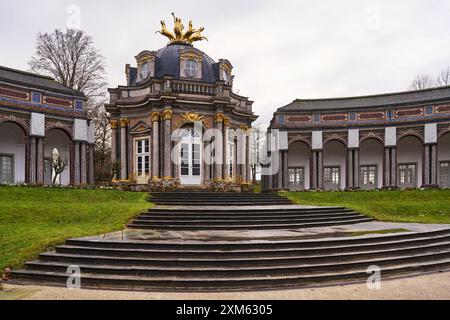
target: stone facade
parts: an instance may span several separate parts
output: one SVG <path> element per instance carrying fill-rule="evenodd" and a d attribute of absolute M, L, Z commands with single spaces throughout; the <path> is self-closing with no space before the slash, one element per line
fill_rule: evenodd
<path fill-rule="evenodd" d="M 81 93 L 66 87 L 58 83 L 51 78 L 0 66 L 0 183 L 14 184 L 19 183 L 42 184 L 52 184 L 53 173 L 51 167 L 51 162 L 56 151 L 69 165 L 58 180 L 62 185 L 81 185 L 94 183 L 93 168 L 93 129 L 87 117 L 86 108 L 87 98 Z"/>
<path fill-rule="evenodd" d="M 182 185 L 205 185 L 208 180 L 249 180 L 249 149 L 237 150 L 236 143 L 229 145 L 228 139 L 216 140 L 203 134 L 209 129 L 217 129 L 227 138 L 228 129 L 248 129 L 256 118 L 252 111 L 252 101 L 233 92 L 232 64 L 227 60 L 222 59 L 216 62 L 204 53 L 191 45 L 178 43 L 169 45 L 157 51 L 143 51 L 136 56 L 137 67 L 126 66 L 127 85 L 110 89 L 110 102 L 105 106 L 111 114 L 112 142 L 112 163 L 120 163 L 120 173 L 113 178 L 115 182 L 135 184 L 146 184 L 150 180 L 176 180 Z M 222 163 L 209 164 L 204 160 L 212 156 L 211 150 L 223 155 Z M 198 135 L 194 129 L 194 123 L 200 123 L 202 132 Z M 244 155 L 242 164 L 236 166 L 238 153 Z M 184 132 L 179 138 L 173 133 Z M 226 159 L 229 154 L 234 155 L 232 160 Z M 232 152 L 222 152 L 234 147 Z M 174 153 L 176 159 L 171 158 Z M 227 167 L 227 163 L 233 164 Z"/>
<path fill-rule="evenodd" d="M 276 111 L 270 125 L 269 131 L 279 130 L 286 133 L 287 147 L 278 151 L 282 160 L 280 174 L 263 176 L 263 189 L 313 190 L 318 189 L 340 190 L 345 189 L 418 188 L 450 188 L 450 86 L 432 89 L 371 96 L 331 99 L 297 100 Z"/>

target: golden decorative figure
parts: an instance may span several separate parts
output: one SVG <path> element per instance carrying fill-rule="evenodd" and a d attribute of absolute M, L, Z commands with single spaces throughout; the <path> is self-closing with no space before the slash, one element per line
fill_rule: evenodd
<path fill-rule="evenodd" d="M 172 32 L 168 30 L 166 26 L 165 21 L 161 21 L 161 30 L 156 32 L 165 36 L 170 40 L 170 44 L 178 43 L 185 44 L 191 44 L 196 41 L 209 40 L 205 37 L 201 35 L 205 28 L 202 27 L 198 29 L 194 29 L 192 22 L 191 20 L 189 23 L 188 29 L 185 33 L 184 26 L 182 22 L 181 18 L 178 18 L 172 13 L 174 20 L 174 31 Z"/>
<path fill-rule="evenodd" d="M 230 124 L 230 118 L 228 117 L 224 117 L 223 120 L 223 122 L 225 126 L 229 126 Z"/>
<path fill-rule="evenodd" d="M 193 122 L 202 121 L 204 118 L 205 117 L 197 113 L 190 112 L 186 112 L 186 113 L 181 114 L 182 119 L 188 122 Z"/>

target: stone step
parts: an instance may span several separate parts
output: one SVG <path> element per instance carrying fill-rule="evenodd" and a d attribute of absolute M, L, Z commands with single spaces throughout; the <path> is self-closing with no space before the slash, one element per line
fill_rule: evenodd
<path fill-rule="evenodd" d="M 157 225 L 164 225 L 168 224 L 173 225 L 215 225 L 219 224 L 228 225 L 240 225 L 271 224 L 278 223 L 288 224 L 286 223 L 293 224 L 308 222 L 337 221 L 344 221 L 356 219 L 365 217 L 358 214 L 353 215 L 335 216 L 331 217 L 311 217 L 307 218 L 303 217 L 290 217 L 284 218 L 280 217 L 263 219 L 256 217 L 249 219 L 220 219 L 197 217 L 185 218 L 167 219 L 164 217 L 156 218 L 158 217 L 139 217 L 133 220 L 132 224 Z"/>
<path fill-rule="evenodd" d="M 110 248 L 130 250 L 153 250 L 170 251 L 177 250 L 186 252 L 191 251 L 195 253 L 207 251 L 235 252 L 273 250 L 297 250 L 302 249 L 317 250 L 329 248 L 332 250 L 345 247 L 350 248 L 357 246 L 370 246 L 397 243 L 407 243 L 414 241 L 430 240 L 450 236 L 450 229 L 445 229 L 436 231 L 422 232 L 411 232 L 399 233 L 369 237 L 362 236 L 360 237 L 325 239 L 302 240 L 285 240 L 261 241 L 257 240 L 239 241 L 185 241 L 153 240 L 149 241 L 131 240 L 119 241 L 109 240 L 71 239 L 66 239 L 66 245 L 75 246 L 102 248 Z"/>
<path fill-rule="evenodd" d="M 146 212 L 141 214 L 159 214 L 167 216 L 182 216 L 191 214 L 200 215 L 207 215 L 216 216 L 225 214 L 231 216 L 236 216 L 267 215 L 318 215 L 323 214 L 346 213 L 350 213 L 355 212 L 351 209 L 342 209 L 338 208 L 332 209 L 310 210 L 296 209 L 298 210 L 278 210 L 269 208 L 264 210 L 263 209 L 253 210 L 236 210 L 232 209 L 228 210 L 221 210 L 201 209 L 201 208 L 193 210 L 193 209 L 164 208 L 151 208 Z"/>
<path fill-rule="evenodd" d="M 234 245 L 235 249 L 223 250 L 218 250 L 210 249 L 206 246 L 202 249 L 186 249 L 181 245 L 170 249 L 162 248 L 143 249 L 139 248 L 132 249 L 128 248 L 123 249 L 98 246 L 95 242 L 90 243 L 90 246 L 82 246 L 64 245 L 56 247 L 56 253 L 67 254 L 92 255 L 118 257 L 138 257 L 176 259 L 220 259 L 224 260 L 245 259 L 249 258 L 253 259 L 261 257 L 273 258 L 280 258 L 311 255 L 319 255 L 342 254 L 361 252 L 398 249 L 425 246 L 450 242 L 450 235 L 440 235 L 429 237 L 393 240 L 375 243 L 352 244 L 342 245 L 338 243 L 324 247 L 320 246 L 305 248 L 290 247 L 250 249 L 244 248 L 237 243 Z"/>
<path fill-rule="evenodd" d="M 226 220 L 226 221 L 256 220 L 275 221 L 293 219 L 308 219 L 315 218 L 320 219 L 350 217 L 361 217 L 360 213 L 352 212 L 343 212 L 345 213 L 317 214 L 310 214 L 306 215 L 302 214 L 275 214 L 277 215 L 270 214 L 264 215 L 260 214 L 256 215 L 239 215 L 213 214 L 209 215 L 201 214 L 193 214 L 168 215 L 160 213 L 156 214 L 152 213 L 144 213 L 139 215 L 135 220 L 149 220 L 184 221 L 191 221 L 195 220 L 200 221 L 221 221 Z"/>
<path fill-rule="evenodd" d="M 335 270 L 321 273 L 305 273 L 291 272 L 269 277 L 265 274 L 257 276 L 251 276 L 247 273 L 240 277 L 200 277 L 182 278 L 170 276 L 141 276 L 123 275 L 121 271 L 119 275 L 95 274 L 83 273 L 81 280 L 81 288 L 97 288 L 120 289 L 129 288 L 146 290 L 171 291 L 175 290 L 192 291 L 200 290 L 204 291 L 209 290 L 213 291 L 226 289 L 231 290 L 256 289 L 267 289 L 295 287 L 318 283 L 333 283 L 339 281 L 367 279 L 368 260 L 362 265 L 340 271 Z M 389 261 L 377 261 L 384 277 L 424 271 L 441 270 L 450 266 L 450 259 L 435 257 L 424 262 L 422 259 L 397 261 L 394 265 Z M 35 283 L 65 286 L 69 275 L 62 272 L 47 272 L 31 270 L 13 271 L 14 282 L 23 283 Z"/>
<path fill-rule="evenodd" d="M 232 201 L 228 202 L 222 201 L 215 201 L 207 202 L 209 201 L 197 202 L 190 202 L 188 203 L 184 201 L 151 201 L 154 203 L 158 205 L 178 205 L 201 206 L 231 206 L 235 205 L 244 206 L 251 206 L 274 205 L 283 205 L 290 204 L 283 201 L 270 201 L 246 202 L 242 202 Z"/>
<path fill-rule="evenodd" d="M 361 217 L 362 218 L 353 218 L 342 221 L 343 220 L 331 220 L 320 222 L 289 223 L 282 223 L 264 224 L 260 223 L 256 224 L 238 224 L 234 225 L 228 224 L 229 225 L 219 224 L 187 224 L 179 225 L 168 223 L 154 223 L 150 224 L 140 223 L 132 223 L 128 225 L 128 228 L 137 229 L 166 230 L 256 230 L 279 229 L 297 229 L 319 227 L 343 225 L 354 224 L 373 221 L 371 220 L 373 219 Z"/>
<path fill-rule="evenodd" d="M 169 257 L 165 258 L 145 257 L 115 256 L 52 252 L 44 253 L 39 256 L 39 262 L 71 263 L 90 265 L 135 266 L 140 266 L 160 268 L 175 267 L 181 267 L 185 270 L 193 270 L 197 268 L 201 270 L 212 267 L 226 269 L 240 269 L 244 267 L 265 266 L 287 266 L 305 264 L 348 262 L 362 260 L 398 257 L 400 255 L 414 255 L 450 251 L 450 241 L 443 241 L 424 245 L 419 245 L 407 247 L 395 247 L 388 249 L 383 248 L 379 249 L 366 248 L 367 251 L 338 253 L 314 253 L 299 255 L 295 255 L 271 257 L 247 257 L 231 258 L 227 256 L 212 258 L 190 257 L 192 258 L 179 258 Z M 30 262 L 26 265 L 36 265 L 36 262 Z"/>

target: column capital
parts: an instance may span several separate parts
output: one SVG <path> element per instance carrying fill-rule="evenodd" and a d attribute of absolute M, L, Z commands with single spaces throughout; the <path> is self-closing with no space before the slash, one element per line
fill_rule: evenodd
<path fill-rule="evenodd" d="M 162 118 L 165 120 L 172 120 L 173 111 L 170 109 L 165 109 L 162 113 Z"/>
<path fill-rule="evenodd" d="M 215 123 L 223 123 L 224 121 L 224 114 L 222 113 L 216 113 L 214 119 Z"/>
<path fill-rule="evenodd" d="M 117 120 L 111 120 L 110 123 L 111 129 L 114 130 L 118 128 L 119 121 Z"/>
<path fill-rule="evenodd" d="M 223 120 L 223 122 L 225 126 L 229 126 L 230 124 L 230 118 L 228 117 L 224 117 Z"/>
<path fill-rule="evenodd" d="M 161 114 L 160 112 L 156 111 L 154 112 L 152 112 L 151 115 L 151 121 L 154 122 L 159 122 L 159 121 Z"/>
<path fill-rule="evenodd" d="M 129 119 L 123 118 L 121 119 L 120 120 L 120 126 L 121 128 L 125 128 L 127 127 L 129 123 Z"/>

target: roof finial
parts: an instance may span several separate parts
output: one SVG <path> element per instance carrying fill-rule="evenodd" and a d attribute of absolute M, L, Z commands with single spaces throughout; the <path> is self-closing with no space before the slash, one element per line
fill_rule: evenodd
<path fill-rule="evenodd" d="M 174 19 L 174 32 L 169 31 L 166 26 L 165 21 L 161 21 L 161 31 L 156 32 L 165 36 L 170 40 L 170 44 L 180 43 L 183 44 L 191 44 L 196 41 L 207 40 L 207 38 L 202 35 L 204 28 L 202 27 L 198 29 L 194 29 L 193 26 L 192 21 L 189 22 L 188 30 L 185 33 L 184 26 L 182 22 L 181 18 L 176 17 L 172 11 L 172 15 Z"/>

